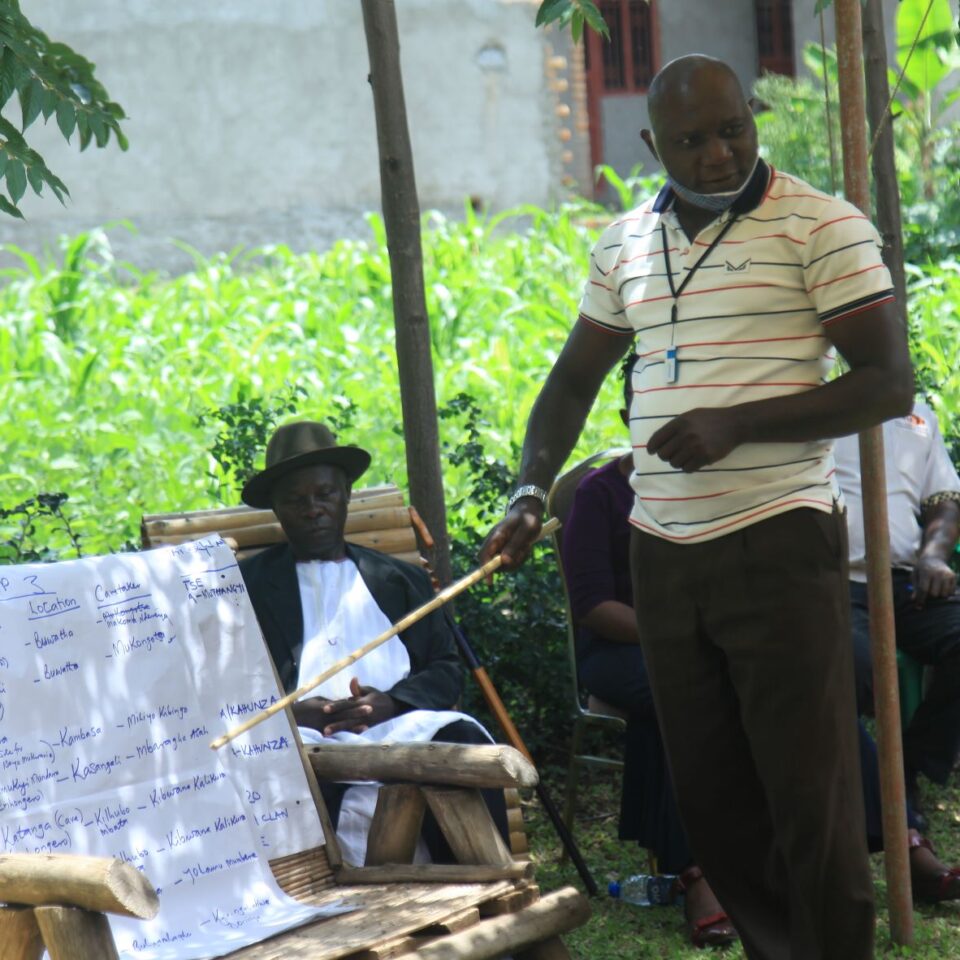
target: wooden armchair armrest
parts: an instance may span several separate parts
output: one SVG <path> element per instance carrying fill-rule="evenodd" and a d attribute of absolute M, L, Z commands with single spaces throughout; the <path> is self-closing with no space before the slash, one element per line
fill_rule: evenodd
<path fill-rule="evenodd" d="M 370 780 L 385 782 L 404 782 L 476 788 L 531 787 L 538 783 L 538 774 L 535 767 L 518 751 L 510 746 L 494 744 L 480 746 L 430 742 L 402 744 L 351 744 L 333 743 L 304 746 L 304 753 L 319 779 L 344 782 Z"/>
<path fill-rule="evenodd" d="M 152 919 L 158 913 L 159 905 L 156 893 L 146 876 L 130 865 L 114 858 L 60 854 L 6 854 L 0 855 L 0 903 L 37 906 L 60 905 L 79 907 L 96 912 L 105 912 L 142 919 Z"/>

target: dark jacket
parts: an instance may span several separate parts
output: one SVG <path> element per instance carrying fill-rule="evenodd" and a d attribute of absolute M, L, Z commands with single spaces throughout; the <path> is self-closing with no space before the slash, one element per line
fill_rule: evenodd
<path fill-rule="evenodd" d="M 296 688 L 303 637 L 303 618 L 294 558 L 288 544 L 279 544 L 242 561 L 240 569 L 270 653 L 286 693 Z M 410 675 L 385 692 L 408 707 L 420 709 L 451 709 L 461 694 L 462 674 L 454 638 L 441 612 L 437 609 L 400 634 L 411 661 Z M 374 550 L 346 544 L 347 555 L 356 565 L 372 596 L 391 623 L 395 623 L 408 613 L 431 599 L 435 595 L 427 574 L 414 566 Z M 364 644 L 374 637 L 361 638 Z"/>

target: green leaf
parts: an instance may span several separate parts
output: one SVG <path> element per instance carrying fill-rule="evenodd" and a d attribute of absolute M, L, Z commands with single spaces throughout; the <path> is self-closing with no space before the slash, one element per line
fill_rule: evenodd
<path fill-rule="evenodd" d="M 129 147 L 129 143 L 127 138 L 118 125 L 112 123 L 112 128 L 114 131 L 115 137 L 118 145 L 122 151 L 126 151 Z"/>
<path fill-rule="evenodd" d="M 79 134 L 79 143 L 81 151 L 85 150 L 91 141 L 92 133 L 90 126 L 88 114 L 84 111 L 78 111 L 76 116 L 77 118 L 77 127 Z"/>
<path fill-rule="evenodd" d="M 104 147 L 108 141 L 109 135 L 108 130 L 103 117 L 99 111 L 95 110 L 89 114 L 89 120 L 90 128 L 96 138 L 97 147 Z"/>
<path fill-rule="evenodd" d="M 5 175 L 8 190 L 14 203 L 18 203 L 25 193 L 27 182 L 24 166 L 19 160 L 11 159 L 8 163 Z"/>
<path fill-rule="evenodd" d="M 44 180 L 40 171 L 36 165 L 30 165 L 25 168 L 28 181 L 33 190 L 37 195 L 41 195 Z"/>
<path fill-rule="evenodd" d="M 22 212 L 4 196 L 0 193 L 0 211 L 20 219 L 24 219 Z"/>
<path fill-rule="evenodd" d="M 5 104 L 17 89 L 17 82 L 16 57 L 12 50 L 4 45 L 0 59 L 0 106 Z"/>
<path fill-rule="evenodd" d="M 584 17 L 582 11 L 574 10 L 571 20 L 571 37 L 574 44 L 578 44 L 582 35 L 584 23 Z"/>
<path fill-rule="evenodd" d="M 543 0 L 536 16 L 535 22 L 535 26 L 544 26 L 561 17 L 568 11 L 571 6 L 571 0 Z"/>
<path fill-rule="evenodd" d="M 582 4 L 583 14 L 587 23 L 594 31 L 602 36 L 609 38 L 609 29 L 600 11 L 595 5 L 593 0 L 582 0 Z"/>
<path fill-rule="evenodd" d="M 43 101 L 44 87 L 38 79 L 34 78 L 27 86 L 20 89 L 20 98 L 22 114 L 22 130 L 26 130 L 36 119 L 40 113 Z"/>
<path fill-rule="evenodd" d="M 45 121 L 52 115 L 61 101 L 61 97 L 55 89 L 47 86 L 43 86 L 42 94 L 41 109 L 42 114 Z"/>
<path fill-rule="evenodd" d="M 76 111 L 73 104 L 68 100 L 61 100 L 56 109 L 57 122 L 61 132 L 68 143 L 76 125 Z"/>
<path fill-rule="evenodd" d="M 951 73 L 955 65 L 950 59 L 956 59 L 957 45 L 953 34 L 954 23 L 949 0 L 933 0 L 927 13 L 930 0 L 902 0 L 898 7 L 896 16 L 897 60 L 902 68 L 916 40 L 916 45 L 904 72 L 904 76 L 925 93 L 930 93 Z"/>

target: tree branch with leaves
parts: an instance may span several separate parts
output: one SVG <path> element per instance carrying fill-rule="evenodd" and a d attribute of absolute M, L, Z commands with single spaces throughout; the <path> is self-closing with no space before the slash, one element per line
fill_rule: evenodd
<path fill-rule="evenodd" d="M 593 0 L 543 0 L 538 10 L 535 23 L 539 27 L 555 22 L 561 27 L 569 25 L 574 43 L 579 43 L 585 25 L 604 36 L 609 38 L 609 30 L 599 9 Z"/>
<path fill-rule="evenodd" d="M 41 115 L 46 123 L 55 114 L 57 125 L 68 143 L 76 132 L 80 151 L 84 150 L 93 142 L 99 147 L 106 147 L 112 136 L 123 151 L 129 144 L 119 125 L 126 115 L 95 77 L 93 64 L 65 44 L 53 41 L 21 12 L 18 0 L 0 0 L 0 180 L 7 194 L 0 192 L 0 211 L 22 219 L 23 215 L 18 206 L 29 185 L 40 196 L 45 184 L 63 204 L 69 192 L 65 184 L 49 169 L 41 155 L 29 145 L 24 134 Z M 20 128 L 3 114 L 15 96 L 20 101 Z"/>

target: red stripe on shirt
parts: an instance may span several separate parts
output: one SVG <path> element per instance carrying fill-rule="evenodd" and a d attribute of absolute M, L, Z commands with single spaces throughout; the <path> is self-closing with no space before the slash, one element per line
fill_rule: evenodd
<path fill-rule="evenodd" d="M 848 220 L 866 220 L 867 218 L 861 214 L 851 214 L 846 216 L 833 219 L 822 224 L 814 229 L 810 233 L 811 236 L 826 227 L 836 223 Z"/>
<path fill-rule="evenodd" d="M 631 524 L 641 529 L 649 532 L 664 539 L 679 541 L 688 540 L 700 537 L 726 529 L 737 524 L 763 515 L 779 508 L 793 504 L 816 504 L 833 508 L 833 501 L 819 500 L 811 498 L 797 498 L 790 500 L 782 501 L 750 514 L 743 515 L 724 524 L 694 533 L 681 536 L 664 533 L 662 530 L 640 523 L 630 517 Z"/>
<path fill-rule="evenodd" d="M 685 291 L 679 295 L 681 298 L 685 297 L 743 289 L 771 288 L 777 286 L 769 283 L 758 283 L 756 284 L 745 284 L 735 285 L 692 291 Z M 646 303 L 651 303 L 664 300 L 673 299 L 672 295 L 668 295 L 631 301 L 625 304 L 625 308 Z"/>
<path fill-rule="evenodd" d="M 829 199 L 829 198 L 819 194 L 793 193 L 785 193 L 775 196 L 771 193 L 768 199 L 777 200 L 787 198 L 808 198 L 821 200 L 825 201 Z"/>
<path fill-rule="evenodd" d="M 640 395 L 652 392 L 656 392 L 685 389 L 697 389 L 739 387 L 761 387 L 766 386 L 781 387 L 806 387 L 810 388 L 820 386 L 820 382 L 751 382 L 718 383 L 681 385 L 675 385 L 642 389 L 633 391 L 634 395 Z"/>
<path fill-rule="evenodd" d="M 729 490 L 705 495 L 682 497 L 639 497 L 638 499 L 642 501 L 673 502 L 710 499 L 734 493 L 741 492 L 737 490 Z"/>
<path fill-rule="evenodd" d="M 663 255 L 663 249 L 652 251 L 623 260 L 618 261 L 611 269 L 608 273 L 613 273 L 622 265 L 633 262 L 640 259 L 658 257 Z M 679 247 L 670 247 L 667 252 L 674 253 L 678 251 Z"/>
<path fill-rule="evenodd" d="M 786 234 L 771 234 L 769 235 L 761 235 L 741 240 L 725 239 L 720 242 L 719 246 L 728 245 L 739 245 L 753 243 L 760 240 L 769 239 L 776 239 L 780 238 L 787 239 L 796 244 L 802 246 L 807 242 L 791 237 Z M 710 244 L 700 241 L 694 241 L 696 245 L 706 247 Z"/>
<path fill-rule="evenodd" d="M 822 326 L 829 326 L 838 321 L 858 314 L 885 303 L 891 302 L 895 300 L 895 296 L 891 295 L 861 306 L 844 313 L 827 321 L 821 321 Z"/>
<path fill-rule="evenodd" d="M 758 338 L 738 340 L 716 341 L 699 341 L 679 344 L 678 346 L 685 349 L 693 347 L 738 345 L 758 343 L 793 341 L 811 339 L 826 339 L 823 334 L 813 334 L 790 337 Z M 666 348 L 661 348 L 637 355 L 641 359 L 664 352 Z"/>
<path fill-rule="evenodd" d="M 828 280 L 809 288 L 808 293 L 820 288 L 870 272 L 879 269 L 886 269 L 886 264 L 880 263 L 875 265 L 867 267 L 858 271 Z"/>

